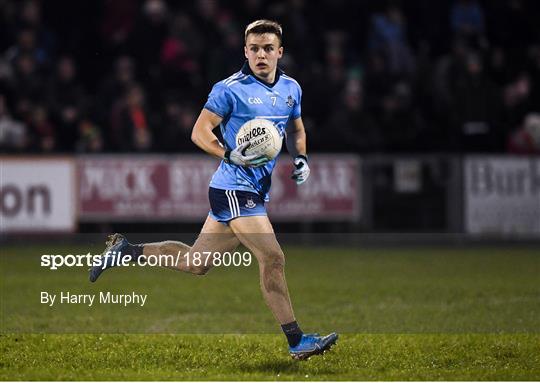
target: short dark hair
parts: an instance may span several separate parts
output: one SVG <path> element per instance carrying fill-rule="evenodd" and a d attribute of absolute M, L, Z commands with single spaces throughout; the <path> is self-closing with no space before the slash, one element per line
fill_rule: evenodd
<path fill-rule="evenodd" d="M 278 38 L 281 47 L 282 43 L 282 28 L 280 24 L 274 21 L 269 20 L 265 19 L 261 19 L 253 22 L 248 25 L 245 30 L 245 42 L 249 34 L 261 34 L 270 33 L 275 34 Z"/>

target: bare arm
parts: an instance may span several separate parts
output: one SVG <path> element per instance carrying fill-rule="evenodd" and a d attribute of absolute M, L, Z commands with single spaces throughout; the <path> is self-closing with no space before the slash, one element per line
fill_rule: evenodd
<path fill-rule="evenodd" d="M 222 159 L 224 158 L 225 150 L 215 134 L 212 131 L 222 122 L 222 118 L 206 109 L 203 108 L 192 130 L 191 139 L 197 146 L 209 154 Z"/>
<path fill-rule="evenodd" d="M 293 121 L 287 128 L 287 132 L 286 143 L 287 149 L 293 158 L 298 157 L 296 156 L 301 155 L 306 156 L 306 134 L 303 122 L 301 116 Z"/>
<path fill-rule="evenodd" d="M 234 165 L 249 167 L 255 167 L 262 166 L 269 161 L 265 156 L 258 156 L 254 154 L 250 155 L 244 154 L 245 150 L 249 145 L 249 141 L 231 150 L 226 150 L 213 132 L 213 129 L 221 123 L 222 118 L 216 114 L 206 109 L 203 109 L 194 125 L 191 138 L 196 145 L 207 153 Z"/>

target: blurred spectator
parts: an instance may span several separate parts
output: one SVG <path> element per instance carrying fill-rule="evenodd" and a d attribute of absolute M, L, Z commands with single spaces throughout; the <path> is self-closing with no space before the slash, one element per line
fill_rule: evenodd
<path fill-rule="evenodd" d="M 56 37 L 52 31 L 42 22 L 42 17 L 41 2 L 36 0 L 26 0 L 22 2 L 22 7 L 20 13 L 20 21 L 19 21 L 23 28 L 31 29 L 35 34 L 35 45 L 37 53 L 37 61 L 41 66 L 53 56 L 56 46 Z"/>
<path fill-rule="evenodd" d="M 175 88 L 190 87 L 198 69 L 198 65 L 190 49 L 190 44 L 184 39 L 187 37 L 185 33 L 187 25 L 182 15 L 179 15 L 174 18 L 173 24 L 171 26 L 170 34 L 163 43 L 160 54 L 160 61 L 164 71 L 164 76 L 168 88 L 175 87 Z"/>
<path fill-rule="evenodd" d="M 487 19 L 491 24 L 491 28 L 488 28 L 490 37 L 494 43 L 503 47 L 509 58 L 514 62 L 508 64 L 512 66 L 518 66 L 525 58 L 528 43 L 539 37 L 537 28 L 538 24 L 538 2 L 534 0 L 530 1 L 525 0 L 507 0 L 505 1 L 492 1 L 486 2 L 486 10 L 492 11 L 487 15 Z"/>
<path fill-rule="evenodd" d="M 49 103 L 52 115 L 57 126 L 58 132 L 58 148 L 63 151 L 73 151 L 75 147 L 75 143 L 78 135 L 77 126 L 82 114 L 84 113 L 85 95 L 84 89 L 77 81 L 77 71 L 72 57 L 68 56 L 64 56 L 59 59 L 55 76 L 49 84 Z"/>
<path fill-rule="evenodd" d="M 9 112 L 4 95 L 0 95 L 0 150 L 3 152 L 8 152 L 21 151 L 27 148 L 28 143 L 27 128 L 25 124 L 12 118 Z"/>
<path fill-rule="evenodd" d="M 388 150 L 400 152 L 407 151 L 415 151 L 419 149 L 422 144 L 420 134 L 424 127 L 424 123 L 423 119 L 416 109 L 414 105 L 411 85 L 406 81 L 400 81 L 395 84 L 392 90 L 383 97 L 382 104 L 382 109 L 376 116 L 377 122 L 381 131 L 385 146 Z"/>
<path fill-rule="evenodd" d="M 384 13 L 376 14 L 372 16 L 369 44 L 370 50 L 381 53 L 385 57 L 388 71 L 393 74 L 410 73 L 414 70 L 414 62 L 413 58 L 406 35 L 404 15 L 396 5 L 392 4 L 387 7 Z"/>
<path fill-rule="evenodd" d="M 108 77 L 103 80 L 99 87 L 95 106 L 96 110 L 96 116 L 100 124 L 105 125 L 109 123 L 110 114 L 113 106 L 117 101 L 123 97 L 126 91 L 136 81 L 135 65 L 132 58 L 128 56 L 119 56 L 114 63 L 114 72 Z"/>
<path fill-rule="evenodd" d="M 510 75 L 508 65 L 508 60 L 506 52 L 500 47 L 494 47 L 489 53 L 488 59 L 489 59 L 488 66 L 487 70 L 491 79 L 500 87 L 504 86 L 509 80 Z"/>
<path fill-rule="evenodd" d="M 113 148 L 125 151 L 146 151 L 151 149 L 152 141 L 152 135 L 150 123 L 152 119 L 149 111 L 145 105 L 145 94 L 143 88 L 137 84 L 133 84 L 127 88 L 122 99 L 118 100 L 113 108 L 111 116 L 111 125 Z"/>
<path fill-rule="evenodd" d="M 224 44 L 212 51 L 207 67 L 207 76 L 214 82 L 220 81 L 223 73 L 235 73 L 240 69 L 244 61 L 243 50 L 243 39 L 242 32 L 238 30 L 233 26 L 230 26 L 229 29 L 224 32 Z"/>
<path fill-rule="evenodd" d="M 5 51 L 5 59 L 9 62 L 13 64 L 22 56 L 26 55 L 32 57 L 39 69 L 45 68 L 48 63 L 49 53 L 44 48 L 37 46 L 37 35 L 35 30 L 27 27 L 20 29 L 17 35 L 17 42 Z"/>
<path fill-rule="evenodd" d="M 15 31 L 17 8 L 17 4 L 13 1 L 1 1 L 0 4 L 0 53 L 2 53 L 12 44 L 15 39 Z"/>
<path fill-rule="evenodd" d="M 55 150 L 57 145 L 57 134 L 56 129 L 50 120 L 48 111 L 45 105 L 37 104 L 32 110 L 30 126 L 30 129 L 33 135 L 34 145 L 35 150 L 43 152 L 51 152 Z"/>
<path fill-rule="evenodd" d="M 385 59 L 383 55 L 372 51 L 367 60 L 367 67 L 365 71 L 364 86 L 367 106 L 371 112 L 377 112 L 382 106 L 382 101 L 384 97 L 391 89 L 395 80 L 386 70 Z"/>
<path fill-rule="evenodd" d="M 452 29 L 455 33 L 464 37 L 476 37 L 484 35 L 485 31 L 485 18 L 483 10 L 477 0 L 456 0 L 452 7 L 450 15 L 451 25 Z"/>
<path fill-rule="evenodd" d="M 508 151 L 512 153 L 523 154 L 540 154 L 540 113 L 531 113 L 525 117 L 522 126 L 517 129 L 509 136 L 508 143 Z"/>
<path fill-rule="evenodd" d="M 501 117 L 500 112 L 501 106 L 500 93 L 493 82 L 486 76 L 480 56 L 474 53 L 469 53 L 466 59 L 465 66 L 457 75 L 454 83 L 450 85 L 451 98 L 450 117 L 453 122 L 454 131 L 453 132 L 460 147 L 466 151 L 494 151 L 502 149 L 501 133 L 497 124 Z"/>
<path fill-rule="evenodd" d="M 363 151 L 378 147 L 364 142 L 378 142 L 384 150 L 479 151 L 502 151 L 510 147 L 505 141 L 510 132 L 523 125 L 527 115 L 540 111 L 540 3 L 532 0 L 448 0 L 441 2 L 422 0 L 355 1 L 351 0 L 292 1 L 244 0 L 240 8 L 228 0 L 197 0 L 191 4 L 164 0 L 103 0 L 99 2 L 83 2 L 28 0 L 0 0 L 0 92 L 4 97 L 6 108 L 2 118 L 7 131 L 19 131 L 17 122 L 27 127 L 25 147 L 37 150 L 71 151 L 134 150 L 191 150 L 192 146 L 183 134 L 192 128 L 193 105 L 202 105 L 213 83 L 237 71 L 243 62 L 243 27 L 258 17 L 271 17 L 283 24 L 285 53 L 279 65 L 290 75 L 298 79 L 303 88 L 303 115 L 310 138 L 310 149 L 327 150 L 334 137 L 334 123 L 347 139 L 345 144 L 332 143 L 336 150 Z M 175 92 L 174 101 L 164 95 Z"/>
<path fill-rule="evenodd" d="M 78 140 L 76 144 L 76 151 L 85 153 L 100 152 L 104 149 L 104 144 L 100 128 L 89 120 L 87 119 L 82 119 L 78 126 Z"/>
<path fill-rule="evenodd" d="M 364 107 L 364 98 L 361 81 L 357 78 L 350 78 L 342 95 L 342 101 L 344 108 L 339 107 L 333 108 L 334 112 L 330 118 L 325 129 L 333 134 L 325 142 L 324 149 L 330 152 L 338 152 L 342 151 L 351 152 L 376 152 L 382 150 L 382 138 L 381 133 L 372 117 L 366 111 Z"/>
<path fill-rule="evenodd" d="M 531 104 L 535 107 L 534 111 L 540 112 L 540 41 L 537 45 L 533 45 L 529 48 L 528 53 L 530 63 L 529 68 L 529 72 L 532 86 L 530 98 Z"/>
<path fill-rule="evenodd" d="M 217 25 L 219 24 L 220 11 L 220 6 L 217 0 L 195 0 L 195 10 L 194 15 L 196 24 L 199 28 L 206 44 L 206 48 L 211 48 L 217 46 L 221 43 L 221 37 L 217 29 Z"/>
<path fill-rule="evenodd" d="M 327 81 L 326 82 L 327 91 L 331 94 L 337 94 L 343 87 L 345 82 L 346 68 L 345 56 L 344 51 L 346 43 L 346 37 L 343 31 L 339 30 L 334 30 L 326 33 L 325 38 L 325 64 Z"/>
<path fill-rule="evenodd" d="M 192 152 L 197 150 L 197 148 L 190 139 L 193 126 L 197 117 L 196 110 L 190 103 L 182 102 L 177 94 L 170 94 L 165 103 L 164 120 L 160 126 L 160 148 L 168 152 Z"/>
<path fill-rule="evenodd" d="M 102 23 L 100 27 L 101 33 L 104 40 L 113 52 L 117 52 L 119 48 L 124 47 L 128 40 L 133 30 L 137 13 L 137 0 L 104 0 L 104 7 Z"/>
<path fill-rule="evenodd" d="M 28 99 L 34 101 L 39 101 L 44 100 L 45 92 L 45 88 L 43 78 L 38 70 L 34 56 L 27 54 L 23 54 L 18 56 L 15 63 L 14 76 L 10 79 L 9 84 L 14 95 L 19 99 Z"/>
<path fill-rule="evenodd" d="M 459 146 L 455 123 L 449 116 L 452 116 L 453 110 L 453 94 L 452 92 L 454 85 L 463 74 L 464 69 L 468 52 L 468 47 L 463 38 L 454 38 L 451 47 L 451 51 L 439 58 L 435 64 L 432 78 L 427 78 L 432 84 L 434 98 L 433 103 L 435 118 L 434 120 L 445 144 L 442 148 L 448 150 L 459 150 Z"/>
<path fill-rule="evenodd" d="M 168 12 L 166 3 L 162 0 L 146 0 L 143 4 L 140 18 L 138 19 L 133 33 L 131 37 L 131 49 L 132 53 L 139 65 L 143 70 L 141 74 L 143 80 L 154 79 L 159 76 L 160 51 L 168 32 Z"/>
<path fill-rule="evenodd" d="M 504 98 L 504 121 L 508 128 L 513 128 L 522 122 L 525 116 L 525 115 L 535 108 L 531 101 L 530 95 L 531 91 L 531 83 L 529 75 L 526 73 L 521 73 L 512 82 L 508 83 L 504 90 L 503 96 Z"/>

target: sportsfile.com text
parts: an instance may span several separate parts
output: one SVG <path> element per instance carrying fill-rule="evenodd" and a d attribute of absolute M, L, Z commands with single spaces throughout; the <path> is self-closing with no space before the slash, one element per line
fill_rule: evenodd
<path fill-rule="evenodd" d="M 167 267 L 173 267 L 181 263 L 196 266 L 231 267 L 250 266 L 252 261 L 252 255 L 249 251 L 241 252 L 213 252 L 207 251 L 201 252 L 170 254 L 148 255 L 144 255 L 133 261 L 131 255 L 123 255 L 114 251 L 103 254 L 92 255 L 90 252 L 86 254 L 68 254 L 64 255 L 56 254 L 43 254 L 40 258 L 40 266 L 48 268 L 51 270 L 56 270 L 62 267 L 93 267 L 98 266 L 104 269 L 112 265 L 116 266 Z"/>

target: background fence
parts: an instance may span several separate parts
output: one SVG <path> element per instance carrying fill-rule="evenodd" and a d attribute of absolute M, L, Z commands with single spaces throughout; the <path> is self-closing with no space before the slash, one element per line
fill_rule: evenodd
<path fill-rule="evenodd" d="M 283 159 L 279 161 L 274 173 L 268 211 L 273 222 L 289 223 L 294 230 L 316 231 L 317 224 L 334 222 L 324 228 L 323 232 L 369 232 L 459 233 L 516 238 L 540 238 L 540 157 L 519 157 L 474 155 L 462 157 L 451 155 L 363 156 L 336 154 L 319 154 L 311 158 L 312 176 L 308 183 L 299 187 L 289 180 L 292 165 Z M 2 159 L 1 186 L 1 230 L 3 234 L 86 231 L 84 224 L 115 223 L 147 224 L 164 222 L 184 224 L 202 222 L 208 212 L 207 189 L 218 162 L 204 155 L 96 155 L 64 157 L 7 157 Z"/>

